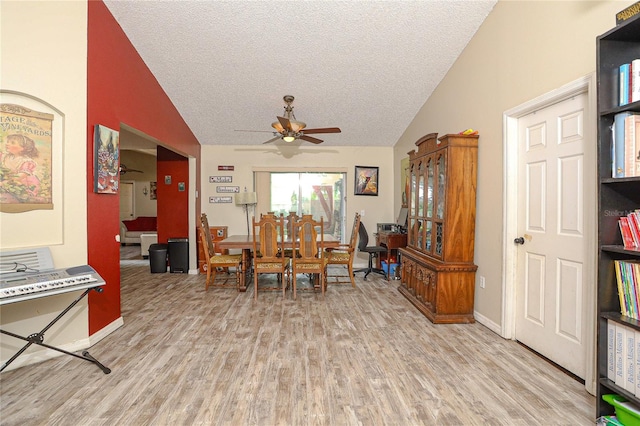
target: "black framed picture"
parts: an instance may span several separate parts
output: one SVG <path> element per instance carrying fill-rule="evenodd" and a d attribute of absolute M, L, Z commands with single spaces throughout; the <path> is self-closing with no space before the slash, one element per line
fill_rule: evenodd
<path fill-rule="evenodd" d="M 355 195 L 378 196 L 378 191 L 379 169 L 380 168 L 371 166 L 355 166 L 355 176 L 354 191 Z"/>

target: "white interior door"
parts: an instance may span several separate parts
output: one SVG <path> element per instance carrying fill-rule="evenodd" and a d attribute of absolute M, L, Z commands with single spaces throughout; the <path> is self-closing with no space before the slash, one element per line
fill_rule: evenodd
<path fill-rule="evenodd" d="M 517 265 L 515 338 L 519 341 L 581 378 L 585 378 L 586 341 L 585 310 L 586 283 L 588 276 L 584 261 L 591 258 L 585 253 L 584 125 L 587 106 L 587 94 L 581 94 L 521 117 L 518 121 L 518 235 Z"/>
<path fill-rule="evenodd" d="M 133 182 L 122 182 L 121 180 L 119 189 L 120 207 L 120 220 L 129 220 L 134 218 L 133 188 L 134 185 Z"/>

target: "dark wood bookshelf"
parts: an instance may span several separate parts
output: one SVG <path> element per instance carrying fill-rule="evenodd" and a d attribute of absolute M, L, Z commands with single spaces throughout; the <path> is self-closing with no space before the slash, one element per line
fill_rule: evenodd
<path fill-rule="evenodd" d="M 640 321 L 622 315 L 614 267 L 615 260 L 640 261 L 640 250 L 624 248 L 618 225 L 618 218 L 633 210 L 640 208 L 640 177 L 612 178 L 612 168 L 611 147 L 612 142 L 611 127 L 616 114 L 627 111 L 640 112 L 640 101 L 618 106 L 618 75 L 620 66 L 640 57 L 640 15 L 626 21 L 598 37 L 596 41 L 597 56 L 598 104 L 597 126 L 598 132 L 597 160 L 598 164 L 598 238 L 597 293 L 597 346 L 596 351 L 598 375 L 597 390 L 596 417 L 614 414 L 614 407 L 603 401 L 601 395 L 614 393 L 621 395 L 640 407 L 640 398 L 607 378 L 607 326 L 609 322 L 622 324 L 640 331 Z"/>

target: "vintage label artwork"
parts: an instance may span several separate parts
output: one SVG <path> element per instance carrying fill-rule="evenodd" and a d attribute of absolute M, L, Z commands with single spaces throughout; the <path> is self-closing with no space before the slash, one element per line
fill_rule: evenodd
<path fill-rule="evenodd" d="M 0 211 L 16 213 L 33 210 L 53 210 L 52 195 L 52 129 L 53 115 L 37 111 L 15 104 L 1 103 L 0 108 Z"/>
<path fill-rule="evenodd" d="M 94 131 L 94 192 L 101 194 L 117 194 L 119 187 L 120 166 L 119 163 L 119 132 L 102 125 L 96 125 Z"/>

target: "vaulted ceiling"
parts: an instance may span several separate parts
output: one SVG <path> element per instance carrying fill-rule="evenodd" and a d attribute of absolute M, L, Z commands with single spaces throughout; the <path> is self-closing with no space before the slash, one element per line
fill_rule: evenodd
<path fill-rule="evenodd" d="M 310 128 L 325 127 L 340 127 L 343 133 L 312 135 L 324 140 L 324 146 L 393 146 L 442 79 L 495 5 L 496 0 L 312 1 L 183 1 L 104 0 L 107 6 L 202 145 L 258 145 L 273 137 L 271 123 L 284 113 L 283 95 L 295 95 L 293 114 Z M 286 144 L 278 139 L 274 144 Z"/>

